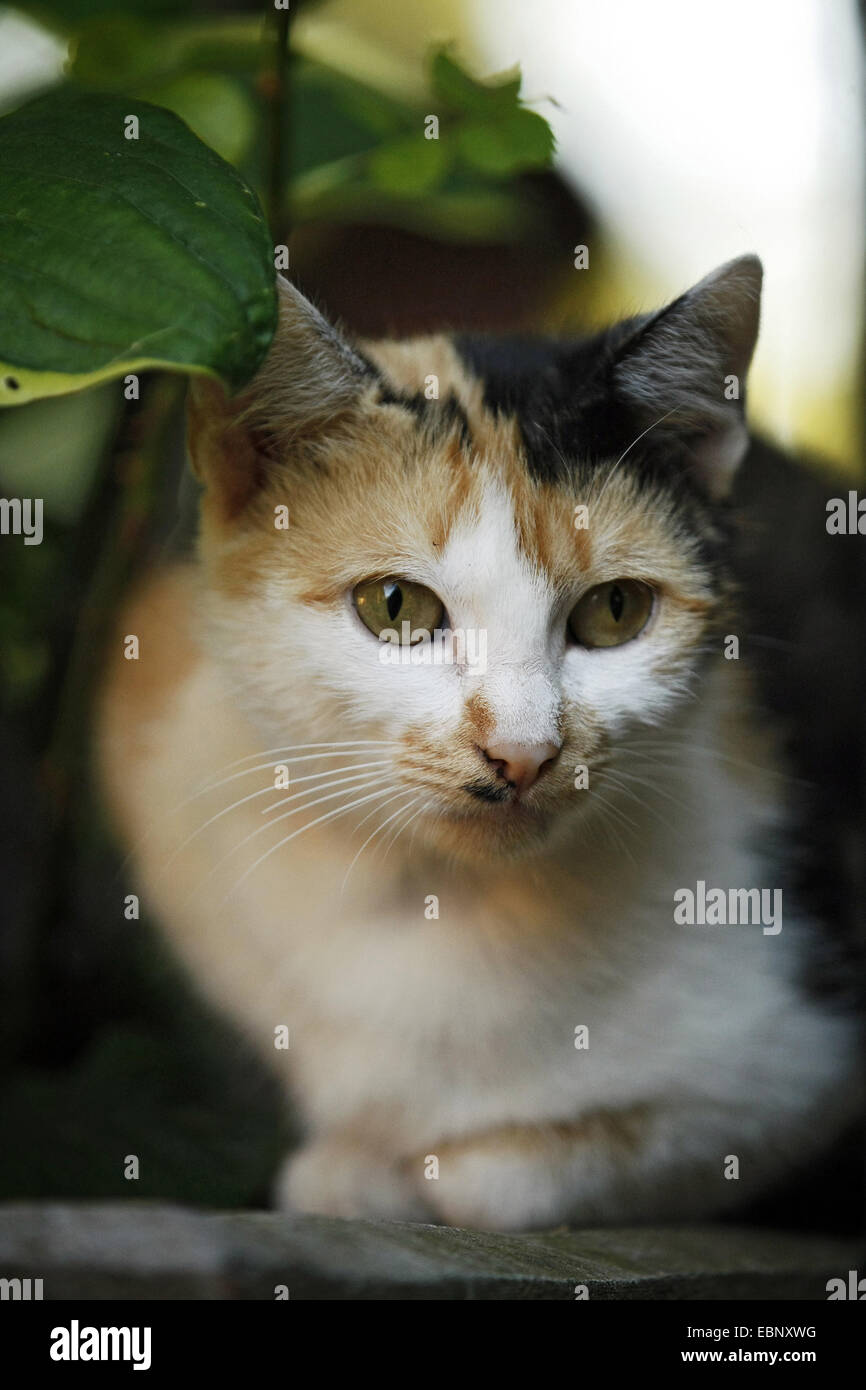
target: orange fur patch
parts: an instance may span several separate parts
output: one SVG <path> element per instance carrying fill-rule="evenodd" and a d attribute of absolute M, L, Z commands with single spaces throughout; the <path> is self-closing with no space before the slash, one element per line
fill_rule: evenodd
<path fill-rule="evenodd" d="M 468 1152 L 485 1154 L 494 1165 L 500 1157 L 517 1152 L 528 1158 L 551 1158 L 580 1145 L 613 1149 L 626 1156 L 638 1149 L 649 1117 L 649 1106 L 639 1104 L 624 1110 L 598 1110 L 573 1121 L 555 1121 L 540 1125 L 512 1124 L 470 1135 L 462 1139 L 434 1141 L 441 1172 L 446 1173 L 449 1160 Z"/>
<path fill-rule="evenodd" d="M 128 797 L 124 782 L 135 775 L 135 764 L 149 753 L 154 721 L 165 711 L 173 695 L 197 663 L 200 655 L 189 625 L 195 609 L 196 581 L 190 566 L 178 566 L 143 578 L 124 610 L 109 644 L 105 675 L 99 692 L 97 721 L 101 733 L 98 745 L 104 783 L 113 793 L 115 809 L 121 809 Z M 124 657 L 124 639 L 132 634 L 139 639 L 139 659 L 133 660 Z"/>

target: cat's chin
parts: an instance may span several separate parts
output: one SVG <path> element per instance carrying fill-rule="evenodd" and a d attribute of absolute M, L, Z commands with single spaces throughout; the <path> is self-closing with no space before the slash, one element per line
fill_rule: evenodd
<path fill-rule="evenodd" d="M 425 837 L 430 845 L 460 861 L 474 863 L 521 859 L 537 854 L 550 846 L 557 820 L 548 813 L 517 804 L 506 807 L 490 807 L 478 812 L 446 808 L 432 815 Z"/>

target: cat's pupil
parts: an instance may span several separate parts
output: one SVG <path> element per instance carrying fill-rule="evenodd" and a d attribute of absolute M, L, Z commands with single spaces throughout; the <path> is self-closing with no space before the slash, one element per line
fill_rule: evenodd
<path fill-rule="evenodd" d="M 387 609 L 389 617 L 393 620 L 397 615 L 402 607 L 403 597 L 400 587 L 397 583 L 391 582 L 387 582 L 384 586 L 384 591 Z"/>
<path fill-rule="evenodd" d="M 615 585 L 611 588 L 609 604 L 611 613 L 615 621 L 619 623 L 624 607 L 624 596 L 619 586 Z"/>

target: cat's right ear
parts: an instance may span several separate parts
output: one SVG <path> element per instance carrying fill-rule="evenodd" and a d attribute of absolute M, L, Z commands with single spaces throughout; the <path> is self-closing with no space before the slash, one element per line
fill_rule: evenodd
<path fill-rule="evenodd" d="M 725 495 L 749 444 L 744 412 L 745 381 L 758 335 L 762 273 L 761 263 L 755 255 L 745 255 L 720 267 L 664 309 L 644 319 L 620 348 L 612 372 L 618 398 L 632 411 L 635 427 L 682 451 L 694 479 L 714 499 Z"/>
<path fill-rule="evenodd" d="M 229 398 L 219 383 L 205 377 L 193 379 L 188 393 L 187 416 L 188 450 L 194 473 L 223 508 L 227 517 L 236 515 L 272 471 L 287 461 L 293 442 L 321 431 L 358 406 L 362 394 L 376 380 L 371 368 L 296 288 L 278 275 L 279 316 L 277 329 L 266 359 L 253 381 L 238 397 Z"/>

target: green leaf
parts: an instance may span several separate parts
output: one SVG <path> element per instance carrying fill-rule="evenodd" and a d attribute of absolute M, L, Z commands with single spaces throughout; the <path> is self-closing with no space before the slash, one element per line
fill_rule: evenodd
<path fill-rule="evenodd" d="M 255 195 L 219 156 L 202 144 L 175 115 L 141 101 L 105 95 L 85 95 L 66 89 L 41 97 L 0 121 L 0 405 L 65 393 L 120 374 L 156 366 L 211 374 L 238 390 L 253 375 L 268 349 L 277 318 L 272 244 Z M 139 139 L 124 138 L 128 116 L 138 117 Z"/>
<path fill-rule="evenodd" d="M 545 168 L 551 161 L 554 148 L 553 135 L 546 121 L 538 114 L 524 108 L 518 109 L 494 119 L 468 121 L 458 129 L 457 139 L 461 155 L 467 164 L 490 177 L 503 177 L 534 168 Z"/>
<path fill-rule="evenodd" d="M 515 109 L 518 104 L 521 81 L 520 71 L 513 71 L 502 75 L 491 82 L 483 83 L 474 78 L 460 66 L 447 50 L 443 49 L 434 53 L 431 64 L 431 81 L 434 96 L 440 100 L 447 109 L 459 113 L 485 115 Z"/>
<path fill-rule="evenodd" d="M 420 128 L 417 133 L 383 146 L 372 155 L 369 164 L 369 173 L 373 182 L 385 191 L 406 197 L 426 192 L 441 184 L 451 161 L 451 152 L 443 141 L 426 139 Z"/>

